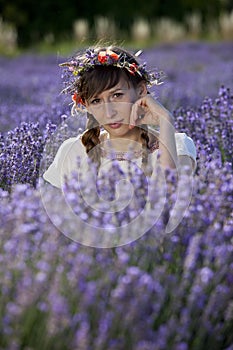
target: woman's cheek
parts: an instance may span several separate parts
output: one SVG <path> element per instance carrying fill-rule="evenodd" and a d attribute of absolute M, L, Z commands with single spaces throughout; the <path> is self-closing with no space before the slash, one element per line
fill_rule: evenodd
<path fill-rule="evenodd" d="M 103 112 L 102 114 L 101 110 L 99 110 L 96 108 L 88 108 L 88 114 L 89 112 L 92 116 L 93 114 L 93 116 L 100 125 L 102 120 L 103 122 Z"/>

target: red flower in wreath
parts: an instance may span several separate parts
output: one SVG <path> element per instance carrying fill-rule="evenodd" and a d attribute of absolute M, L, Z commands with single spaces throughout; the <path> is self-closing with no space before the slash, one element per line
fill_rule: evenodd
<path fill-rule="evenodd" d="M 119 59 L 119 55 L 114 52 L 110 50 L 107 50 L 107 53 L 110 57 L 116 61 Z"/>
<path fill-rule="evenodd" d="M 108 61 L 109 57 L 116 61 L 119 59 L 119 55 L 114 52 L 110 50 L 106 50 L 108 51 L 100 51 L 98 54 L 98 61 L 103 64 L 107 62 Z"/>
<path fill-rule="evenodd" d="M 80 104 L 84 105 L 83 99 L 76 93 L 75 92 L 72 96 L 72 99 L 73 101 L 76 105 Z"/>
<path fill-rule="evenodd" d="M 137 72 L 138 68 L 137 64 L 135 63 L 133 63 L 129 65 L 129 72 L 133 75 Z"/>
<path fill-rule="evenodd" d="M 106 63 L 108 58 L 106 52 L 107 51 L 100 51 L 98 54 L 98 61 L 103 64 L 104 63 Z"/>

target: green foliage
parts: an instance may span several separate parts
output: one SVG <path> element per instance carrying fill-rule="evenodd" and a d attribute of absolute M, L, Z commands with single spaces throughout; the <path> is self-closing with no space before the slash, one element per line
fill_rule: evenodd
<path fill-rule="evenodd" d="M 84 1 L 70 0 L 43 0 L 36 2 L 29 0 L 0 0 L 0 12 L 3 19 L 15 25 L 18 33 L 18 44 L 21 46 L 31 45 L 44 39 L 48 34 L 52 33 L 55 40 L 68 38 L 72 31 L 74 20 L 82 18 L 86 18 L 93 29 L 95 22 L 97 16 L 105 16 L 115 21 L 120 30 L 127 33 L 134 19 L 139 17 L 143 17 L 150 20 L 162 17 L 168 17 L 180 21 L 184 19 L 186 15 L 195 12 L 200 13 L 205 22 L 207 17 L 216 18 L 222 10 L 230 10 L 230 1 L 212 0 L 175 0 L 177 1 L 169 0 L 164 1 L 160 0 L 150 0 L 146 1 L 136 0 L 120 0 L 116 1 L 102 0 L 97 1 L 91 0 Z"/>

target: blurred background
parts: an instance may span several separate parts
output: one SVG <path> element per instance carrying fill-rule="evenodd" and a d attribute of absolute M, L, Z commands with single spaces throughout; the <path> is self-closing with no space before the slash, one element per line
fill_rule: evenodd
<path fill-rule="evenodd" d="M 100 0 L 96 1 L 90 0 L 41 0 L 36 2 L 29 0 L 0 0 L 0 54 L 11 54 L 19 50 L 32 49 L 45 52 L 58 49 L 69 52 L 74 47 L 83 46 L 101 39 L 119 42 L 130 46 L 151 47 L 158 43 L 197 40 L 220 41 L 233 39 L 233 0 L 149 0 L 145 1 L 139 0 L 122 0 L 114 1 Z"/>

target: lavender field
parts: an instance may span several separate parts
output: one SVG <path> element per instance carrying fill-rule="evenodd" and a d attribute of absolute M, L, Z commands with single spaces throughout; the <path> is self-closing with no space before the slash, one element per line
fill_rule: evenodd
<path fill-rule="evenodd" d="M 192 194 L 189 205 L 180 224 L 168 235 L 166 229 L 169 213 L 175 202 L 177 181 L 173 172 L 167 172 L 167 201 L 159 218 L 150 229 L 138 239 L 129 244 L 106 249 L 97 248 L 80 244 L 67 238 L 51 220 L 42 201 L 39 180 L 44 164 L 48 165 L 57 149 L 63 140 L 82 131 L 85 125 L 84 119 L 70 121 L 70 99 L 60 94 L 62 88 L 61 73 L 58 65 L 64 58 L 59 55 L 42 56 L 26 54 L 13 58 L 0 57 L 0 195 L 1 199 L 0 214 L 0 279 L 1 283 L 0 314 L 0 349 L 15 350 L 71 350 L 229 350 L 233 350 L 233 181 L 232 173 L 233 138 L 233 43 L 187 43 L 161 46 L 145 50 L 143 57 L 151 68 L 155 67 L 164 71 L 167 77 L 165 83 L 153 91 L 163 104 L 174 113 L 177 131 L 186 133 L 193 138 L 197 149 L 197 167 L 192 180 Z M 181 179 L 184 189 L 178 211 L 183 209 L 187 199 L 187 175 Z M 134 208 L 130 207 L 119 218 L 125 222 L 135 214 Z M 106 214 L 95 217 L 96 223 L 102 227 L 108 224 Z M 45 199 L 53 206 L 59 200 L 48 192 Z M 45 147 L 53 136 L 52 154 L 45 154 Z M 160 203 L 155 186 L 154 204 Z M 139 189 L 141 182 L 134 180 L 135 192 Z M 86 220 L 92 220 L 88 210 Z M 62 224 L 62 215 L 56 219 Z"/>

